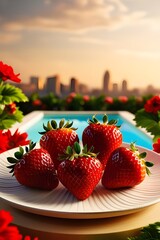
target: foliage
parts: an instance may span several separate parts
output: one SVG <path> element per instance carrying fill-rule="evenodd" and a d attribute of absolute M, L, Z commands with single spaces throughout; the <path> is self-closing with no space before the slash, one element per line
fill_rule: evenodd
<path fill-rule="evenodd" d="M 150 135 L 153 135 L 155 140 L 160 137 L 160 110 L 159 113 L 157 115 L 151 114 L 147 112 L 143 109 L 140 109 L 135 115 L 134 121 L 135 120 L 137 124 L 135 124 L 139 127 L 145 128 L 147 131 L 148 132 L 152 134 Z"/>
<path fill-rule="evenodd" d="M 15 86 L 5 82 L 8 80 L 10 80 L 14 82 L 19 82 L 22 80 L 19 78 L 19 74 L 15 74 L 12 67 L 5 64 L 1 61 L 0 62 L 0 128 L 1 130 L 8 129 L 15 123 L 17 122 L 21 122 L 23 117 L 23 111 L 20 110 L 16 105 L 16 103 L 29 101 L 26 95 L 21 91 L 21 89 Z"/>
<path fill-rule="evenodd" d="M 143 128 L 152 135 L 153 135 L 153 141 L 156 141 L 159 137 L 160 139 L 160 96 L 154 96 L 149 99 L 148 99 L 144 105 L 144 107 L 136 112 L 134 120 L 135 120 L 137 126 Z"/>
<path fill-rule="evenodd" d="M 142 229 L 139 235 L 134 237 L 129 237 L 128 240 L 159 240 L 160 238 L 160 222 L 155 222 L 157 223 L 150 224 Z"/>
<path fill-rule="evenodd" d="M 0 100 L 1 104 L 9 104 L 13 102 L 18 102 L 22 101 L 24 102 L 28 100 L 28 99 L 22 91 L 21 89 L 7 83 L 8 84 L 1 84 L 0 91 Z"/>
<path fill-rule="evenodd" d="M 6 114 L 6 113 L 4 110 L 0 115 L 0 128 L 1 130 L 5 129 L 9 129 L 10 127 L 17 122 L 21 122 L 23 118 L 23 115 L 22 111 L 18 110 L 20 109 L 18 108 L 17 107 L 14 113 L 15 114 Z"/>
<path fill-rule="evenodd" d="M 45 96 L 39 96 L 38 93 L 34 93 L 29 97 L 29 101 L 24 103 L 22 102 L 18 103 L 18 105 L 21 111 L 23 111 L 23 114 L 26 114 L 32 111 L 37 110 L 52 110 L 75 111 L 128 111 L 134 114 L 143 107 L 148 98 L 148 96 L 138 97 L 138 98 L 134 96 L 129 97 L 125 97 L 125 103 L 122 98 L 117 97 L 113 98 L 102 95 L 96 96 L 90 96 L 86 95 L 74 94 L 72 93 L 65 97 L 58 97 L 51 93 Z M 106 101 L 107 97 L 111 99 L 111 101 Z"/>

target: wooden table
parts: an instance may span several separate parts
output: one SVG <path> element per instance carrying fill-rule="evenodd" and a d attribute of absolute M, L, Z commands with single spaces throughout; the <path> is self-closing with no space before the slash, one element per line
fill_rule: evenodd
<path fill-rule="evenodd" d="M 39 240 L 54 240 L 52 239 L 61 240 L 69 240 L 73 239 L 80 240 L 127 240 L 127 237 L 136 235 L 142 227 L 155 222 L 160 221 L 160 203 L 155 204 L 140 211 L 125 216 L 115 217 L 103 219 L 81 220 L 73 219 L 60 219 L 51 217 L 47 217 L 29 213 L 17 209 L 12 207 L 2 200 L 0 200 L 0 209 L 4 209 L 11 212 L 14 219 L 13 223 L 18 226 L 20 232 L 24 235 L 29 235 L 33 237 L 35 236 L 39 237 Z"/>

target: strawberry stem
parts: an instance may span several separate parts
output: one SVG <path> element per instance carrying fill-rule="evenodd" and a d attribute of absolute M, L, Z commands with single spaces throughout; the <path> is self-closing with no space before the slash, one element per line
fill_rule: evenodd
<path fill-rule="evenodd" d="M 14 175 L 14 168 L 16 164 L 20 161 L 25 153 L 27 153 L 33 149 L 36 145 L 36 143 L 35 143 L 31 141 L 30 140 L 29 146 L 25 146 L 25 152 L 24 150 L 20 145 L 19 149 L 20 150 L 14 153 L 14 157 L 7 157 L 7 161 L 11 164 L 13 164 L 8 166 L 6 167 L 12 170 L 9 171 L 9 173 L 13 173 L 12 176 Z"/>
<path fill-rule="evenodd" d="M 71 123 L 69 120 L 65 122 L 65 119 L 61 119 L 58 125 L 57 123 L 53 118 L 52 120 L 47 122 L 47 124 L 46 126 L 43 122 L 43 127 L 44 131 L 43 132 L 39 132 L 39 134 L 43 134 L 42 135 L 49 131 L 54 130 L 56 130 L 64 128 L 69 128 L 73 130 L 77 130 L 77 128 L 72 127 L 73 123 L 73 120 Z"/>
<path fill-rule="evenodd" d="M 148 176 L 151 174 L 150 169 L 149 171 L 149 167 L 151 167 L 155 164 L 151 163 L 153 162 L 145 161 L 145 159 L 147 155 L 147 153 L 145 152 L 139 153 L 139 151 L 137 147 L 135 146 L 135 142 L 133 142 L 130 144 L 130 148 L 132 152 L 136 154 L 136 156 L 144 162 L 146 167 L 146 172 Z"/>
<path fill-rule="evenodd" d="M 68 146 L 66 149 L 64 153 L 65 154 L 60 155 L 60 158 L 59 158 L 61 161 L 66 160 L 71 160 L 71 162 L 74 158 L 83 157 L 97 157 L 97 154 L 93 152 L 93 149 L 95 148 L 91 147 L 88 151 L 86 144 L 82 149 L 79 143 L 77 142 L 75 142 L 73 146 L 74 147 Z"/>
<path fill-rule="evenodd" d="M 107 114 L 104 114 L 102 118 L 102 123 L 105 124 L 112 125 L 116 125 L 117 124 L 117 120 L 112 119 L 109 121 L 108 122 L 108 118 Z M 88 120 L 88 123 L 91 124 L 101 124 L 96 117 L 96 115 L 93 115 L 91 119 Z M 120 126 L 116 126 L 119 128 L 120 128 Z"/>

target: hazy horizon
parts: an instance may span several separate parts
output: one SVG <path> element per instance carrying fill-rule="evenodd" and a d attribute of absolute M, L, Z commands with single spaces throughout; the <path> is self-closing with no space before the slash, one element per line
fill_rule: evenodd
<path fill-rule="evenodd" d="M 160 72 L 159 68 L 160 54 L 160 19 L 159 14 L 160 4 L 160 0 L 154 0 L 154 4 L 147 0 L 26 0 L 0 0 L 0 51 L 1 55 L 0 60 L 10 65 L 12 65 L 16 73 L 20 73 L 23 82 L 27 82 L 31 75 L 40 76 L 43 80 L 49 76 L 58 74 L 64 84 L 68 84 L 70 78 L 75 76 L 80 82 L 88 84 L 91 83 L 91 87 L 101 87 L 104 74 L 107 69 L 110 73 L 111 77 L 111 81 L 120 84 L 123 79 L 127 80 L 129 88 L 142 87 L 149 85 L 159 88 Z"/>

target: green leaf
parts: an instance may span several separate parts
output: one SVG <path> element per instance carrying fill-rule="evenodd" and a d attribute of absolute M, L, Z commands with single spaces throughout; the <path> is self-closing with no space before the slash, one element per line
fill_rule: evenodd
<path fill-rule="evenodd" d="M 13 124 L 17 122 L 13 119 L 7 119 L 5 120 L 0 120 L 0 129 L 10 129 L 8 128 L 12 127 Z"/>
<path fill-rule="evenodd" d="M 21 89 L 12 85 L 8 84 L 3 84 L 5 85 L 1 86 L 0 93 L 1 98 L 0 99 L 0 103 L 3 104 L 10 104 L 12 102 L 24 102 L 28 101 L 28 100 L 27 96 L 23 93 Z"/>
<path fill-rule="evenodd" d="M 15 152 L 14 155 L 17 159 L 21 159 L 23 155 L 23 154 L 20 153 L 22 152 Z"/>
<path fill-rule="evenodd" d="M 48 131 L 48 129 L 43 122 L 43 127 L 45 131 Z"/>
<path fill-rule="evenodd" d="M 63 127 L 63 128 L 67 128 L 70 123 L 68 120 L 67 121 Z"/>
<path fill-rule="evenodd" d="M 75 141 L 74 146 L 75 153 L 80 154 L 81 150 L 81 148 L 78 142 L 76 142 Z"/>
<path fill-rule="evenodd" d="M 157 223 L 150 224 L 142 229 L 139 235 L 138 236 L 130 237 L 126 238 L 129 240 L 159 240 L 160 238 L 160 222 L 155 222 Z"/>
<path fill-rule="evenodd" d="M 160 118 L 159 114 L 151 114 L 147 112 L 143 109 L 142 109 L 138 111 L 137 112 L 135 115 L 134 121 L 136 122 L 136 126 L 139 127 L 145 128 L 147 132 L 151 133 L 154 137 L 159 136 L 160 134 Z"/>
<path fill-rule="evenodd" d="M 146 157 L 147 153 L 145 152 L 143 152 L 139 154 L 139 157 L 143 159 Z"/>
<path fill-rule="evenodd" d="M 98 123 L 99 122 L 97 118 L 96 119 L 96 115 L 94 115 L 93 114 L 92 119 L 94 123 Z"/>
<path fill-rule="evenodd" d="M 36 145 L 36 142 L 30 141 L 28 150 L 27 151 L 27 152 L 32 150 L 32 148 L 33 150 Z"/>
<path fill-rule="evenodd" d="M 59 124 L 59 128 L 62 128 L 64 124 L 65 120 L 63 119 L 62 118 Z"/>
<path fill-rule="evenodd" d="M 25 149 L 26 153 L 30 151 L 29 150 L 28 146 L 25 146 Z"/>
<path fill-rule="evenodd" d="M 109 121 L 108 124 L 111 125 L 116 125 L 117 124 L 117 120 L 116 120 L 113 119 Z"/>
<path fill-rule="evenodd" d="M 23 113 L 17 108 L 15 113 L 13 114 L 2 114 L 0 118 L 0 129 L 8 129 L 12 127 L 12 125 L 16 123 L 17 122 L 21 122 L 23 118 Z"/>
<path fill-rule="evenodd" d="M 108 117 L 105 113 L 103 117 L 103 123 L 107 123 L 108 121 Z"/>
<path fill-rule="evenodd" d="M 71 127 L 73 124 L 73 122 L 69 122 L 71 123 L 67 123 L 69 124 L 65 127 L 67 128 L 71 128 Z"/>
<path fill-rule="evenodd" d="M 53 129 L 57 129 L 57 122 L 55 120 L 51 120 L 51 125 Z"/>
<path fill-rule="evenodd" d="M 66 150 L 66 154 L 71 155 L 73 154 L 73 150 L 72 150 L 71 146 L 68 146 Z"/>
<path fill-rule="evenodd" d="M 24 150 L 23 147 L 22 148 L 20 145 L 19 150 L 22 155 L 24 154 Z"/>
<path fill-rule="evenodd" d="M 88 150 L 87 145 L 87 143 L 83 148 L 83 150 L 82 148 L 83 153 L 87 153 Z"/>
<path fill-rule="evenodd" d="M 7 157 L 7 161 L 10 163 L 17 163 L 17 160 L 15 158 L 11 157 Z"/>
<path fill-rule="evenodd" d="M 155 164 L 154 163 L 146 161 L 145 164 L 147 167 L 151 167 Z"/>
<path fill-rule="evenodd" d="M 53 129 L 52 128 L 52 127 L 50 122 L 48 120 L 47 127 L 48 131 Z"/>

